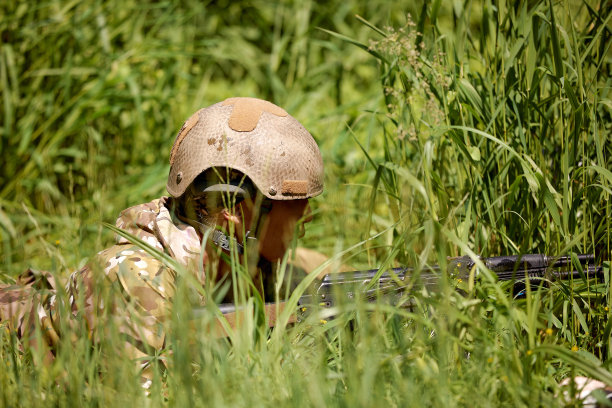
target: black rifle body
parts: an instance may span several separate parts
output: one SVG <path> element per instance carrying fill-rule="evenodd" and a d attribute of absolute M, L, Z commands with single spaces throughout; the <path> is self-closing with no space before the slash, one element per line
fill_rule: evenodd
<path fill-rule="evenodd" d="M 335 306 L 339 300 L 338 296 L 343 296 L 345 302 L 358 295 L 366 299 L 375 299 L 381 296 L 399 299 L 406 291 L 419 290 L 435 291 L 443 275 L 440 267 L 436 265 L 417 271 L 413 268 L 392 268 L 382 273 L 377 269 L 363 271 L 347 272 L 325 275 L 321 281 L 317 283 L 316 292 L 304 295 L 300 300 L 301 305 L 312 304 L 328 308 Z M 570 256 L 550 256 L 539 254 L 526 254 L 521 256 L 500 256 L 480 259 L 487 268 L 495 273 L 499 281 L 514 281 L 515 293 L 520 295 L 528 279 L 530 284 L 538 284 L 545 280 L 568 279 L 579 279 L 583 276 L 590 277 L 600 276 L 603 272 L 602 267 L 594 265 L 595 260 L 593 255 L 577 255 L 576 260 L 581 265 L 580 269 L 575 268 Z M 468 256 L 448 259 L 446 278 L 455 281 L 467 281 L 475 265 L 474 261 Z"/>
<path fill-rule="evenodd" d="M 474 260 L 468 256 L 449 259 L 445 275 L 439 266 L 429 266 L 417 270 L 413 268 L 392 268 L 382 272 L 378 269 L 328 274 L 314 284 L 310 291 L 303 295 L 298 302 L 299 316 L 309 312 L 312 308 L 325 309 L 352 302 L 355 297 L 372 301 L 383 298 L 391 304 L 397 304 L 406 293 L 419 290 L 434 292 L 439 285 L 440 279 L 449 279 L 455 282 L 466 281 L 472 276 L 477 278 Z M 513 281 L 514 293 L 520 297 L 524 292 L 526 285 L 537 285 L 550 280 L 593 278 L 603 276 L 603 267 L 595 264 L 595 257 L 591 255 L 576 255 L 573 261 L 571 256 L 550 256 L 539 254 L 525 254 L 518 256 L 501 256 L 478 259 L 490 270 L 495 273 L 499 281 Z M 269 325 L 274 326 L 278 306 L 284 308 L 288 305 L 284 301 L 280 303 L 265 303 L 266 314 L 274 314 L 273 318 L 269 318 Z M 233 304 L 220 304 L 219 308 L 222 314 L 229 317 L 242 308 Z M 289 321 L 294 322 L 300 319 L 297 315 Z"/>

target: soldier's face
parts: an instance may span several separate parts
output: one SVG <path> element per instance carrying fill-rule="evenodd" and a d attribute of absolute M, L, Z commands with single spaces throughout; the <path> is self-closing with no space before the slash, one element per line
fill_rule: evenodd
<path fill-rule="evenodd" d="M 301 199 L 303 200 L 273 201 L 272 207 L 265 220 L 259 239 L 260 252 L 262 256 L 271 261 L 281 258 L 284 254 L 291 244 L 297 226 L 299 225 L 298 237 L 304 236 L 304 224 L 312 220 L 311 211 L 307 199 Z"/>

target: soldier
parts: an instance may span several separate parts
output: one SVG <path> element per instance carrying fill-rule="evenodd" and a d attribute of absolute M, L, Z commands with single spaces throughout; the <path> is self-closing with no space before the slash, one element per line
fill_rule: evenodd
<path fill-rule="evenodd" d="M 263 287 L 256 263 L 263 266 L 282 257 L 290 245 L 297 225 L 310 220 L 309 198 L 319 195 L 323 189 L 323 163 L 317 144 L 307 130 L 283 109 L 269 102 L 253 98 L 231 98 L 198 111 L 187 120 L 179 131 L 171 151 L 167 190 L 171 195 L 123 210 L 115 225 L 130 235 L 118 236 L 116 245 L 100 252 L 88 266 L 71 275 L 66 289 L 72 313 L 83 315 L 92 331 L 99 324 L 97 316 L 103 307 L 112 308 L 111 316 L 120 320 L 119 328 L 130 340 L 125 344 L 135 358 L 145 356 L 146 350 L 163 348 L 166 333 L 160 326 L 168 315 L 176 288 L 177 270 L 159 256 L 153 256 L 152 248 L 165 254 L 201 284 L 228 281 L 230 252 L 235 251 L 240 259 L 249 263 L 256 287 Z M 56 285 L 51 275 L 30 270 L 13 285 L 0 285 L 0 321 L 22 338 L 40 327 L 51 350 L 67 334 L 61 332 L 57 308 Z M 116 289 L 119 294 L 110 306 L 102 304 L 100 281 Z M 234 292 L 230 290 L 227 296 L 231 299 Z M 141 241 L 136 245 L 133 236 Z"/>

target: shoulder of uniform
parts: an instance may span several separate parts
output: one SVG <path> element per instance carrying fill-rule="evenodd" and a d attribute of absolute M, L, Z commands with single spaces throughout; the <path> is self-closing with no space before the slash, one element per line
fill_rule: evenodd
<path fill-rule="evenodd" d="M 116 221 L 115 225 L 119 228 L 126 230 L 131 233 L 135 233 L 143 228 L 149 231 L 151 230 L 156 218 L 165 207 L 166 203 L 166 197 L 161 197 L 150 202 L 136 205 L 125 209 L 122 211 Z"/>
<path fill-rule="evenodd" d="M 164 204 L 166 200 L 166 197 L 160 197 L 162 198 L 155 199 L 149 202 L 145 203 L 138 204 L 127 208 L 121 211 L 120 217 L 128 214 L 145 212 L 154 213 L 158 213 L 160 209 Z"/>

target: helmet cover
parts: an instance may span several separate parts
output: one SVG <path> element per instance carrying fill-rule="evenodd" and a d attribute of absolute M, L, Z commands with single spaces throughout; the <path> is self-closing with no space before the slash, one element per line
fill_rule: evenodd
<path fill-rule="evenodd" d="M 274 200 L 291 200 L 314 197 L 323 191 L 323 163 L 320 151 L 313 137 L 298 121 L 281 108 L 258 98 L 231 98 L 206 108 L 200 109 L 185 122 L 177 136 L 170 155 L 170 170 L 167 185 L 168 192 L 175 197 L 181 196 L 198 175 L 213 167 L 228 168 L 238 170 L 250 178 L 264 196 Z"/>

